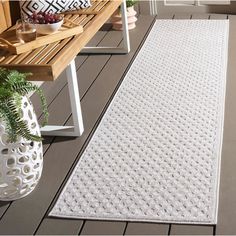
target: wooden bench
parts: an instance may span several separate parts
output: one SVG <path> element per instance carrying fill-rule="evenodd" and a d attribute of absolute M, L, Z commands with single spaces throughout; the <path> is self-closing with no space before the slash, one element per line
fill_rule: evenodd
<path fill-rule="evenodd" d="M 84 29 L 83 33 L 63 40 L 52 43 L 19 55 L 14 55 L 0 48 L 0 67 L 4 67 L 10 69 L 16 69 L 22 72 L 32 72 L 33 76 L 29 77 L 29 80 L 46 81 L 53 81 L 66 69 L 73 118 L 74 126 L 46 126 L 41 129 L 42 135 L 65 136 L 80 136 L 84 131 L 82 116 L 76 70 L 74 60 L 78 53 L 82 52 L 89 53 L 128 53 L 130 49 L 125 0 L 92 0 L 92 6 L 89 8 L 65 14 L 65 17 L 77 24 L 83 25 Z M 85 46 L 116 10 L 120 5 L 121 7 L 122 20 L 124 25 L 123 30 L 124 44 L 123 48 L 98 47 L 86 48 Z M 0 2 L 0 18 L 3 17 L 0 22 L 0 32 L 7 30 L 11 30 L 10 26 L 12 25 L 12 12 L 10 12 L 10 4 L 18 4 L 18 2 L 2 1 L 4 2 Z M 13 5 L 13 9 L 19 9 L 19 6 Z M 14 18 L 17 18 L 17 14 L 13 12 Z"/>

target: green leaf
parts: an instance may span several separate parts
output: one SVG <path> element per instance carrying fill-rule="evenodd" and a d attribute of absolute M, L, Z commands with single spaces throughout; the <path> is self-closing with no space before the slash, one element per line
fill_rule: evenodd
<path fill-rule="evenodd" d="M 21 106 L 21 102 L 22 96 L 26 96 L 30 92 L 37 92 L 40 98 L 43 110 L 44 118 L 43 126 L 47 123 L 48 119 L 48 113 L 46 99 L 41 89 L 34 85 L 30 82 L 26 80 L 27 76 L 32 75 L 29 73 L 21 73 L 15 70 L 8 70 L 0 67 L 0 117 L 4 119 L 6 123 L 6 127 L 7 133 L 9 137 L 10 142 L 15 142 L 19 136 L 20 136 L 28 140 L 36 141 L 40 141 L 41 137 L 31 134 L 29 129 L 26 123 L 21 117 L 20 110 Z"/>

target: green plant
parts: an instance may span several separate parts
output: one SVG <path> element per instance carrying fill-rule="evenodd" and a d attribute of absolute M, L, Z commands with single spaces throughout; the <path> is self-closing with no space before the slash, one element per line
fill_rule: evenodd
<path fill-rule="evenodd" d="M 15 70 L 8 70 L 0 67 L 0 118 L 4 120 L 6 124 L 6 131 L 10 142 L 16 142 L 18 135 L 28 140 L 37 141 L 43 140 L 39 136 L 31 134 L 31 133 L 26 123 L 22 118 L 21 112 L 20 112 L 22 96 L 26 96 L 30 92 L 34 91 L 38 93 L 41 101 L 44 115 L 44 119 L 43 126 L 47 123 L 48 118 L 48 114 L 46 100 L 41 89 L 34 85 L 30 82 L 25 80 L 28 75 L 32 75 L 29 73 L 21 73 Z"/>
<path fill-rule="evenodd" d="M 139 1 L 137 0 L 126 0 L 126 7 L 129 8 L 127 7 L 132 7 L 134 5 Z M 122 7 L 119 7 L 119 12 L 120 12 L 120 8 Z M 121 14 L 122 13 L 120 13 L 120 14 Z"/>
<path fill-rule="evenodd" d="M 126 6 L 129 7 L 130 7 L 136 4 L 138 0 L 126 0 Z"/>

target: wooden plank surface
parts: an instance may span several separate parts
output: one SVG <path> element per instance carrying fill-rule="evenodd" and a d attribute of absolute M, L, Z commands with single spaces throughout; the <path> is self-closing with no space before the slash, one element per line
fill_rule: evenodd
<path fill-rule="evenodd" d="M 192 15 L 188 13 L 177 13 L 176 15 L 175 13 L 173 19 L 191 19 Z"/>
<path fill-rule="evenodd" d="M 83 32 L 83 27 L 81 26 L 72 26 L 71 28 L 65 27 L 64 28 L 64 24 L 58 31 L 52 34 L 46 35 L 37 35 L 37 37 L 34 41 L 23 43 L 25 44 L 19 43 L 15 43 L 17 42 L 17 38 L 12 36 L 7 38 L 6 36 L 4 39 L 9 43 L 7 49 L 11 53 L 19 55 L 19 54 L 27 52 L 45 45 L 62 40 L 69 37 L 79 34 Z M 0 34 L 0 38 L 3 38 L 1 35 Z M 66 23 L 66 19 L 65 17 L 65 21 Z"/>
<path fill-rule="evenodd" d="M 80 235 L 123 235 L 124 231 L 125 231 L 126 223 L 124 222 L 118 222 L 100 221 L 86 221 Z"/>
<path fill-rule="evenodd" d="M 168 14 L 158 14 L 156 17 L 156 19 L 174 19 L 175 15 L 170 13 Z"/>
<path fill-rule="evenodd" d="M 78 78 L 80 81 L 80 74 L 82 74 L 86 75 L 86 79 L 82 80 L 79 82 L 80 92 L 81 97 L 83 97 L 95 78 L 98 76 L 103 67 L 104 67 L 111 57 L 111 55 L 91 55 L 78 73 Z M 122 36 L 121 32 L 115 31 L 110 31 L 109 33 L 99 44 L 100 47 L 106 46 L 111 47 L 116 47 L 120 45 L 121 44 Z M 92 71 L 91 68 L 91 64 L 92 66 Z"/>
<path fill-rule="evenodd" d="M 209 19 L 210 18 L 210 14 L 202 14 L 204 13 L 200 14 L 202 13 L 196 14 L 197 13 L 193 14 L 192 13 L 191 19 Z"/>
<path fill-rule="evenodd" d="M 236 85 L 236 51 L 235 47 L 236 37 L 236 16 L 230 15 L 229 18 L 230 22 L 228 60 L 228 69 L 227 84 L 226 97 L 225 114 L 224 133 L 223 148 L 222 152 L 221 169 L 220 196 L 219 203 L 218 218 L 218 222 L 216 228 L 216 235 L 236 235 L 236 226 L 235 222 L 236 216 L 236 173 L 235 169 L 236 165 L 236 160 L 235 156 L 236 150 L 236 121 L 235 123 L 236 115 L 235 97 Z"/>
<path fill-rule="evenodd" d="M 209 19 L 214 19 L 216 20 L 219 19 L 217 20 L 226 19 L 228 18 L 228 15 L 222 14 L 210 14 Z"/>
<path fill-rule="evenodd" d="M 83 220 L 69 219 L 61 219 L 49 218 L 45 218 L 42 223 L 39 229 L 36 234 L 37 235 L 78 235 L 78 234 L 80 231 L 83 224 Z"/>
<path fill-rule="evenodd" d="M 125 235 L 168 235 L 170 224 L 166 224 L 148 223 L 128 223 L 127 229 L 126 230 Z"/>
<path fill-rule="evenodd" d="M 139 3 L 139 10 L 140 14 L 145 15 L 150 15 L 150 9 L 149 2 L 145 0 L 140 0 Z"/>
<path fill-rule="evenodd" d="M 11 203 L 10 200 L 8 203 L 7 201 L 5 202 L 1 201 L 3 202 L 0 202 L 0 219 L 1 219 L 3 215 L 4 215 Z"/>
<path fill-rule="evenodd" d="M 170 235 L 213 235 L 213 227 L 211 226 L 207 226 L 189 225 L 178 225 L 172 224 L 171 226 Z"/>
<path fill-rule="evenodd" d="M 97 1 L 95 0 L 90 8 L 99 12 L 99 14 L 93 15 L 78 15 L 70 14 L 66 15 L 66 19 L 70 20 L 77 24 L 83 25 L 84 33 L 53 43 L 47 45 L 40 50 L 33 50 L 31 53 L 17 56 L 7 53 L 1 56 L 0 60 L 1 64 L 0 65 L 9 68 L 14 68 L 22 72 L 33 70 L 35 75 L 28 78 L 31 80 L 41 80 L 46 81 L 55 80 L 62 72 L 65 68 L 70 62 L 77 54 L 90 40 L 96 33 L 99 29 L 109 18 L 115 10 L 119 7 L 122 2 L 121 0 L 111 1 Z M 49 68 L 48 69 L 45 74 L 45 68 Z M 32 58 L 28 58 L 30 54 Z M 88 10 L 84 10 L 85 12 Z M 32 69 L 32 65 L 34 66 Z"/>

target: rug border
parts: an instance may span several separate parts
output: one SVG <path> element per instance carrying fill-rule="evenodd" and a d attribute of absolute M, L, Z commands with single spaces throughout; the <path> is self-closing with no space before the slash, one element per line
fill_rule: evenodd
<path fill-rule="evenodd" d="M 229 19 L 224 19 L 226 20 L 221 20 L 227 22 L 226 28 L 225 30 L 226 38 L 226 42 L 224 46 L 225 55 L 225 58 L 222 57 L 223 62 L 223 67 L 224 71 L 223 75 L 224 81 L 224 87 L 223 96 L 224 102 L 222 102 L 222 107 L 221 107 L 223 115 L 221 121 L 221 126 L 220 128 L 221 134 L 219 146 L 219 150 L 218 155 L 219 153 L 218 160 L 218 170 L 217 174 L 216 189 L 215 209 L 214 225 L 215 224 L 217 224 L 218 220 L 219 200 L 220 188 L 221 170 L 222 152 L 223 144 L 224 138 L 223 140 L 224 133 L 224 129 L 225 109 L 226 98 L 227 86 L 227 75 L 228 63 L 228 59 L 229 39 Z"/>

